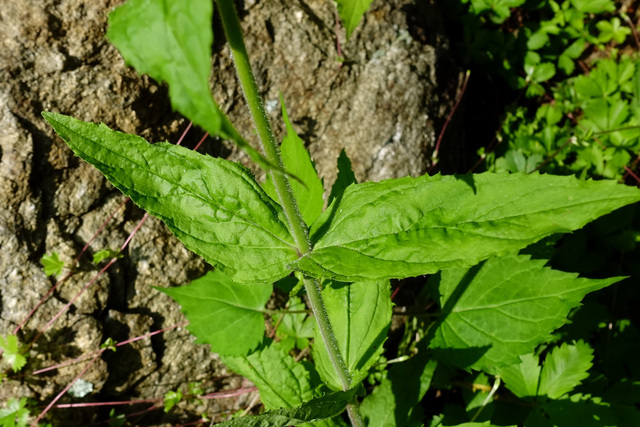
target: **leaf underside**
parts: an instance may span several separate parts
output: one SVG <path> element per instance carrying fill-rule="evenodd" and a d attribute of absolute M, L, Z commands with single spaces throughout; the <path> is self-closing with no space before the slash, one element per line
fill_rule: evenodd
<path fill-rule="evenodd" d="M 150 144 L 140 137 L 113 131 L 104 125 L 82 122 L 69 117 L 53 113 L 42 113 L 45 118 L 76 154 L 99 169 L 111 183 L 146 211 L 162 220 L 187 248 L 200 255 L 237 282 L 272 282 L 290 273 L 286 265 L 297 258 L 297 251 L 284 220 L 284 215 L 280 206 L 267 196 L 247 169 L 233 162 L 200 154 L 179 146 L 163 143 Z"/>

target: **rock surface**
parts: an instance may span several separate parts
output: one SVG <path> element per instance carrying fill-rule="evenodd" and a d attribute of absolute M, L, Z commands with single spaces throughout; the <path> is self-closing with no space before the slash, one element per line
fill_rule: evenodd
<path fill-rule="evenodd" d="M 150 217 L 135 235 L 122 257 L 104 274 L 92 282 L 107 261 L 95 266 L 90 257 L 100 249 L 118 249 L 144 216 L 142 211 L 125 200 L 95 169 L 77 158 L 39 116 L 43 110 L 60 112 L 150 139 L 176 141 L 188 122 L 171 109 L 166 88 L 126 67 L 118 51 L 104 39 L 107 14 L 120 0 L 3 0 L 0 5 L 0 220 L 0 334 L 11 333 L 56 283 L 43 273 L 40 257 L 55 251 L 69 266 L 89 241 L 89 247 L 75 269 L 75 274 L 52 293 L 21 329 L 18 336 L 25 344 L 36 338 L 23 376 L 10 374 L 0 390 L 0 403 L 17 396 L 33 397 L 40 405 L 31 412 L 36 414 L 95 359 L 82 376 L 88 393 L 83 398 L 67 393 L 58 403 L 90 402 L 162 398 L 167 391 L 183 388 L 190 382 L 201 382 L 206 393 L 240 386 L 244 381 L 228 372 L 208 347 L 195 345 L 185 329 L 178 327 L 97 356 L 93 354 L 108 337 L 120 342 L 184 322 L 178 306 L 151 286 L 178 286 L 200 276 L 208 268 L 203 260 L 187 252 L 158 220 Z M 374 180 L 425 173 L 438 130 L 451 106 L 458 74 L 449 61 L 447 43 L 433 1 L 411 0 L 376 1 L 347 44 L 340 32 L 344 62 L 337 61 L 334 4 L 328 0 L 247 0 L 240 9 L 247 45 L 266 104 L 278 134 L 283 134 L 277 98 L 282 91 L 292 122 L 308 145 L 327 189 L 335 178 L 335 162 L 342 147 L 352 159 L 358 180 Z M 215 98 L 246 138 L 257 144 L 218 21 L 215 24 L 212 85 Z M 167 416 L 159 408 L 128 419 L 132 425 L 169 425 L 197 420 L 203 412 L 216 419 L 249 403 L 255 395 L 245 395 L 233 398 L 208 400 L 199 405 L 182 403 Z M 108 420 L 110 407 L 99 409 L 53 409 L 53 425 L 73 425 Z M 248 158 L 223 141 L 208 139 L 203 151 L 248 164 Z M 35 376 L 36 370 L 88 355 L 86 360 Z M 128 414 L 148 410 L 154 403 L 118 407 L 115 412 Z M 193 146 L 203 133 L 192 129 L 184 144 Z M 116 213 L 95 240 L 90 240 L 112 213 Z M 46 325 L 69 303 L 70 307 L 50 325 Z"/>

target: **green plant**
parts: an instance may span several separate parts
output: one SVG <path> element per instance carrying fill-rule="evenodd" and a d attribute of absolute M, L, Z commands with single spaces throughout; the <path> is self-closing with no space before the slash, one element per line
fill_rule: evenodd
<path fill-rule="evenodd" d="M 277 146 L 256 87 L 232 1 L 217 1 L 236 67 L 265 155 L 249 146 L 215 104 L 208 89 L 212 7 L 209 1 L 171 2 L 133 0 L 112 12 L 108 37 L 137 69 L 169 84 L 173 107 L 213 134 L 232 138 L 271 174 L 262 187 L 246 168 L 226 160 L 208 157 L 168 143 L 149 144 L 141 138 L 54 113 L 42 114 L 74 152 L 104 173 L 109 181 L 150 213 L 160 218 L 188 248 L 201 255 L 217 269 L 187 286 L 162 290 L 179 302 L 190 322 L 188 328 L 200 343 L 210 344 L 230 368 L 252 380 L 258 388 L 267 413 L 226 421 L 224 425 L 292 425 L 311 422 L 326 426 L 345 425 L 339 416 L 346 409 L 353 425 L 364 425 L 360 411 L 369 424 L 402 425 L 426 421 L 419 404 L 437 377 L 436 367 L 448 365 L 499 377 L 509 369 L 516 370 L 539 345 L 546 342 L 586 294 L 617 282 L 621 278 L 587 279 L 554 270 L 518 251 L 550 235 L 575 230 L 594 219 L 640 199 L 639 191 L 609 182 L 581 181 L 572 177 L 492 173 L 395 179 L 374 183 L 356 183 L 345 152 L 338 160 L 339 175 L 328 197 L 329 205 L 323 212 L 322 184 L 282 105 L 287 134 L 281 147 Z M 359 409 L 363 381 L 382 354 L 392 315 L 390 280 L 430 274 L 427 293 L 442 307 L 419 340 L 406 348 L 414 349 L 408 362 L 394 364 Z M 584 379 L 586 347 L 577 344 L 550 352 L 539 379 L 564 375 L 564 389 L 536 389 L 553 400 L 562 397 Z M 293 347 L 306 347 L 309 334 L 306 313 L 273 312 L 265 309 L 274 282 L 282 287 L 285 280 L 298 281 L 291 293 L 303 288 L 315 322 L 311 361 Z M 551 368 L 574 346 L 583 356 L 563 370 Z M 265 312 L 284 325 L 279 336 L 265 337 Z M 471 399 L 467 410 L 486 414 L 487 398 Z M 166 411 L 182 398 L 179 389 L 165 399 Z M 301 308 L 301 301 L 292 299 L 289 310 Z M 489 382 L 486 374 L 477 374 L 476 381 Z M 508 387 L 518 390 L 514 381 L 504 379 Z M 478 414 L 458 424 L 477 420 Z"/>
<path fill-rule="evenodd" d="M 589 74 L 567 79 L 553 88 L 553 99 L 533 110 L 534 117 L 530 117 L 532 109 L 521 107 L 507 116 L 499 136 L 503 144 L 497 154 L 488 158 L 489 171 L 529 172 L 540 169 L 546 172 L 565 174 L 571 173 L 584 177 L 601 177 L 620 180 L 625 173 L 625 168 L 640 150 L 640 61 L 635 57 L 625 56 L 618 60 L 614 58 L 597 60 Z"/>

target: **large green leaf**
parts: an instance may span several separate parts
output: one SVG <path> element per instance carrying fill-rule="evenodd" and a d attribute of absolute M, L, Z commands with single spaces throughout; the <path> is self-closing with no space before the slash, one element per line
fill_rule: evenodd
<path fill-rule="evenodd" d="M 280 170 L 278 166 L 272 164 L 244 140 L 218 106 L 212 97 L 208 82 L 211 71 L 211 47 L 213 40 L 212 22 L 213 2 L 209 0 L 170 1 L 161 0 L 130 0 L 109 13 L 109 28 L 106 36 L 119 50 L 127 63 L 135 67 L 138 72 L 147 74 L 159 82 L 166 81 L 169 86 L 169 94 L 173 107 L 197 125 L 206 130 L 211 134 L 234 140 L 251 158 L 265 170 Z"/>
<path fill-rule="evenodd" d="M 436 361 L 426 349 L 426 340 L 423 339 L 418 345 L 418 354 L 414 356 L 408 361 L 395 365 L 389 369 L 387 377 L 362 402 L 359 408 L 369 427 L 401 427 L 407 425 L 411 411 L 423 398 L 429 387 L 437 365 Z"/>
<path fill-rule="evenodd" d="M 578 229 L 590 221 L 627 204 L 640 200 L 640 190 L 607 181 L 582 181 L 575 178 L 533 174 L 499 174 L 486 173 L 477 175 L 404 178 L 352 185 L 346 189 L 340 203 L 334 202 L 310 227 L 314 250 L 294 263 L 295 268 L 315 277 L 324 277 L 344 281 L 373 280 L 410 277 L 433 273 L 446 268 L 472 266 L 486 258 L 522 248 L 550 234 Z"/>
<path fill-rule="evenodd" d="M 355 389 L 344 392 L 334 392 L 312 400 L 296 408 L 288 409 L 273 410 L 257 416 L 247 417 L 243 417 L 220 423 L 219 426 L 232 427 L 281 427 L 295 425 L 323 420 L 336 416 L 343 412 L 347 404 L 355 393 Z M 336 423 L 332 425 L 340 425 Z"/>
<path fill-rule="evenodd" d="M 382 345 L 386 338 L 392 315 L 392 305 L 390 297 L 390 284 L 386 281 L 379 282 L 358 282 L 350 284 L 338 282 L 328 282 L 322 292 L 322 296 L 336 340 L 337 346 L 344 360 L 351 377 L 353 387 L 365 377 L 369 369 L 378 359 L 383 350 Z M 313 348 L 313 355 L 317 370 L 324 382 L 334 390 L 342 390 L 342 384 L 334 369 L 318 328 L 316 328 L 316 336 Z"/>
<path fill-rule="evenodd" d="M 339 15 L 345 27 L 347 38 L 349 38 L 351 34 L 360 22 L 364 14 L 368 9 L 373 0 L 335 0 L 337 4 Z"/>
<path fill-rule="evenodd" d="M 265 194 L 248 170 L 239 165 L 223 159 L 209 157 L 179 146 L 163 143 L 149 144 L 143 138 L 114 131 L 105 126 L 88 123 L 54 113 L 42 113 L 45 118 L 76 154 L 99 169 L 111 183 L 149 213 L 163 220 L 187 248 L 202 256 L 237 282 L 272 282 L 288 274 L 290 270 L 285 266 L 297 258 L 295 246 L 284 220 L 282 209 Z"/>
<path fill-rule="evenodd" d="M 222 356 L 222 360 L 230 369 L 252 381 L 258 387 L 262 402 L 267 409 L 290 408 L 295 408 L 311 400 L 313 396 L 310 371 L 305 364 L 295 361 L 284 349 L 280 343 L 265 339 L 263 346 L 251 354 L 243 356 Z"/>
<path fill-rule="evenodd" d="M 291 189 L 297 201 L 300 213 L 307 224 L 311 224 L 321 213 L 324 205 L 322 180 L 318 176 L 317 172 L 303 141 L 297 135 L 290 121 L 283 101 L 281 99 L 283 118 L 287 129 L 287 133 L 283 140 L 281 147 L 282 158 L 284 166 L 287 172 L 297 177 L 301 181 L 295 180 L 290 181 Z M 275 200 L 279 200 L 273 183 L 272 176 L 268 175 L 267 179 L 263 186 L 264 190 Z"/>
<path fill-rule="evenodd" d="M 550 339 L 550 333 L 564 323 L 570 310 L 577 305 L 586 294 L 617 282 L 622 278 L 613 278 L 597 280 L 577 278 L 577 274 L 561 272 L 544 267 L 544 260 L 532 260 L 527 256 L 512 255 L 490 259 L 470 269 L 450 269 L 430 278 L 430 285 L 438 290 L 442 311 L 441 317 L 436 326 L 430 347 L 437 358 L 464 369 L 472 368 L 492 373 L 498 368 L 518 363 L 520 356 L 532 352 L 535 346 Z"/>
<path fill-rule="evenodd" d="M 197 338 L 196 343 L 210 344 L 212 352 L 227 355 L 236 355 L 245 354 L 256 348 L 261 343 L 265 328 L 263 312 L 265 305 L 270 298 L 272 287 L 241 284 L 234 282 L 222 273 L 218 271 L 213 271 L 198 279 L 193 281 L 190 285 L 173 288 L 156 288 L 170 296 L 180 304 L 185 315 L 190 322 L 187 327 L 191 334 Z"/>

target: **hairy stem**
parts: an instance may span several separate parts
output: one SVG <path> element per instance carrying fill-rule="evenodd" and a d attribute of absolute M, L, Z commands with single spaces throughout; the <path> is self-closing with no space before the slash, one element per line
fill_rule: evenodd
<path fill-rule="evenodd" d="M 270 162 L 283 168 L 283 164 L 279 149 L 277 145 L 253 74 L 243 38 L 240 23 L 232 0 L 216 0 L 223 23 L 225 33 L 232 55 L 235 67 L 265 155 Z M 309 303 L 316 319 L 318 327 L 334 368 L 341 381 L 344 390 L 348 390 L 351 385 L 350 377 L 346 365 L 337 345 L 337 341 L 333 332 L 321 295 L 321 289 L 318 281 L 312 278 L 304 277 Z M 286 175 L 271 172 L 275 188 L 300 255 L 304 255 L 312 250 L 312 246 L 308 236 L 308 229 L 298 209 L 297 203 L 292 193 L 289 181 Z M 355 403 L 351 403 L 348 407 L 348 413 L 354 426 L 364 426 Z"/>

